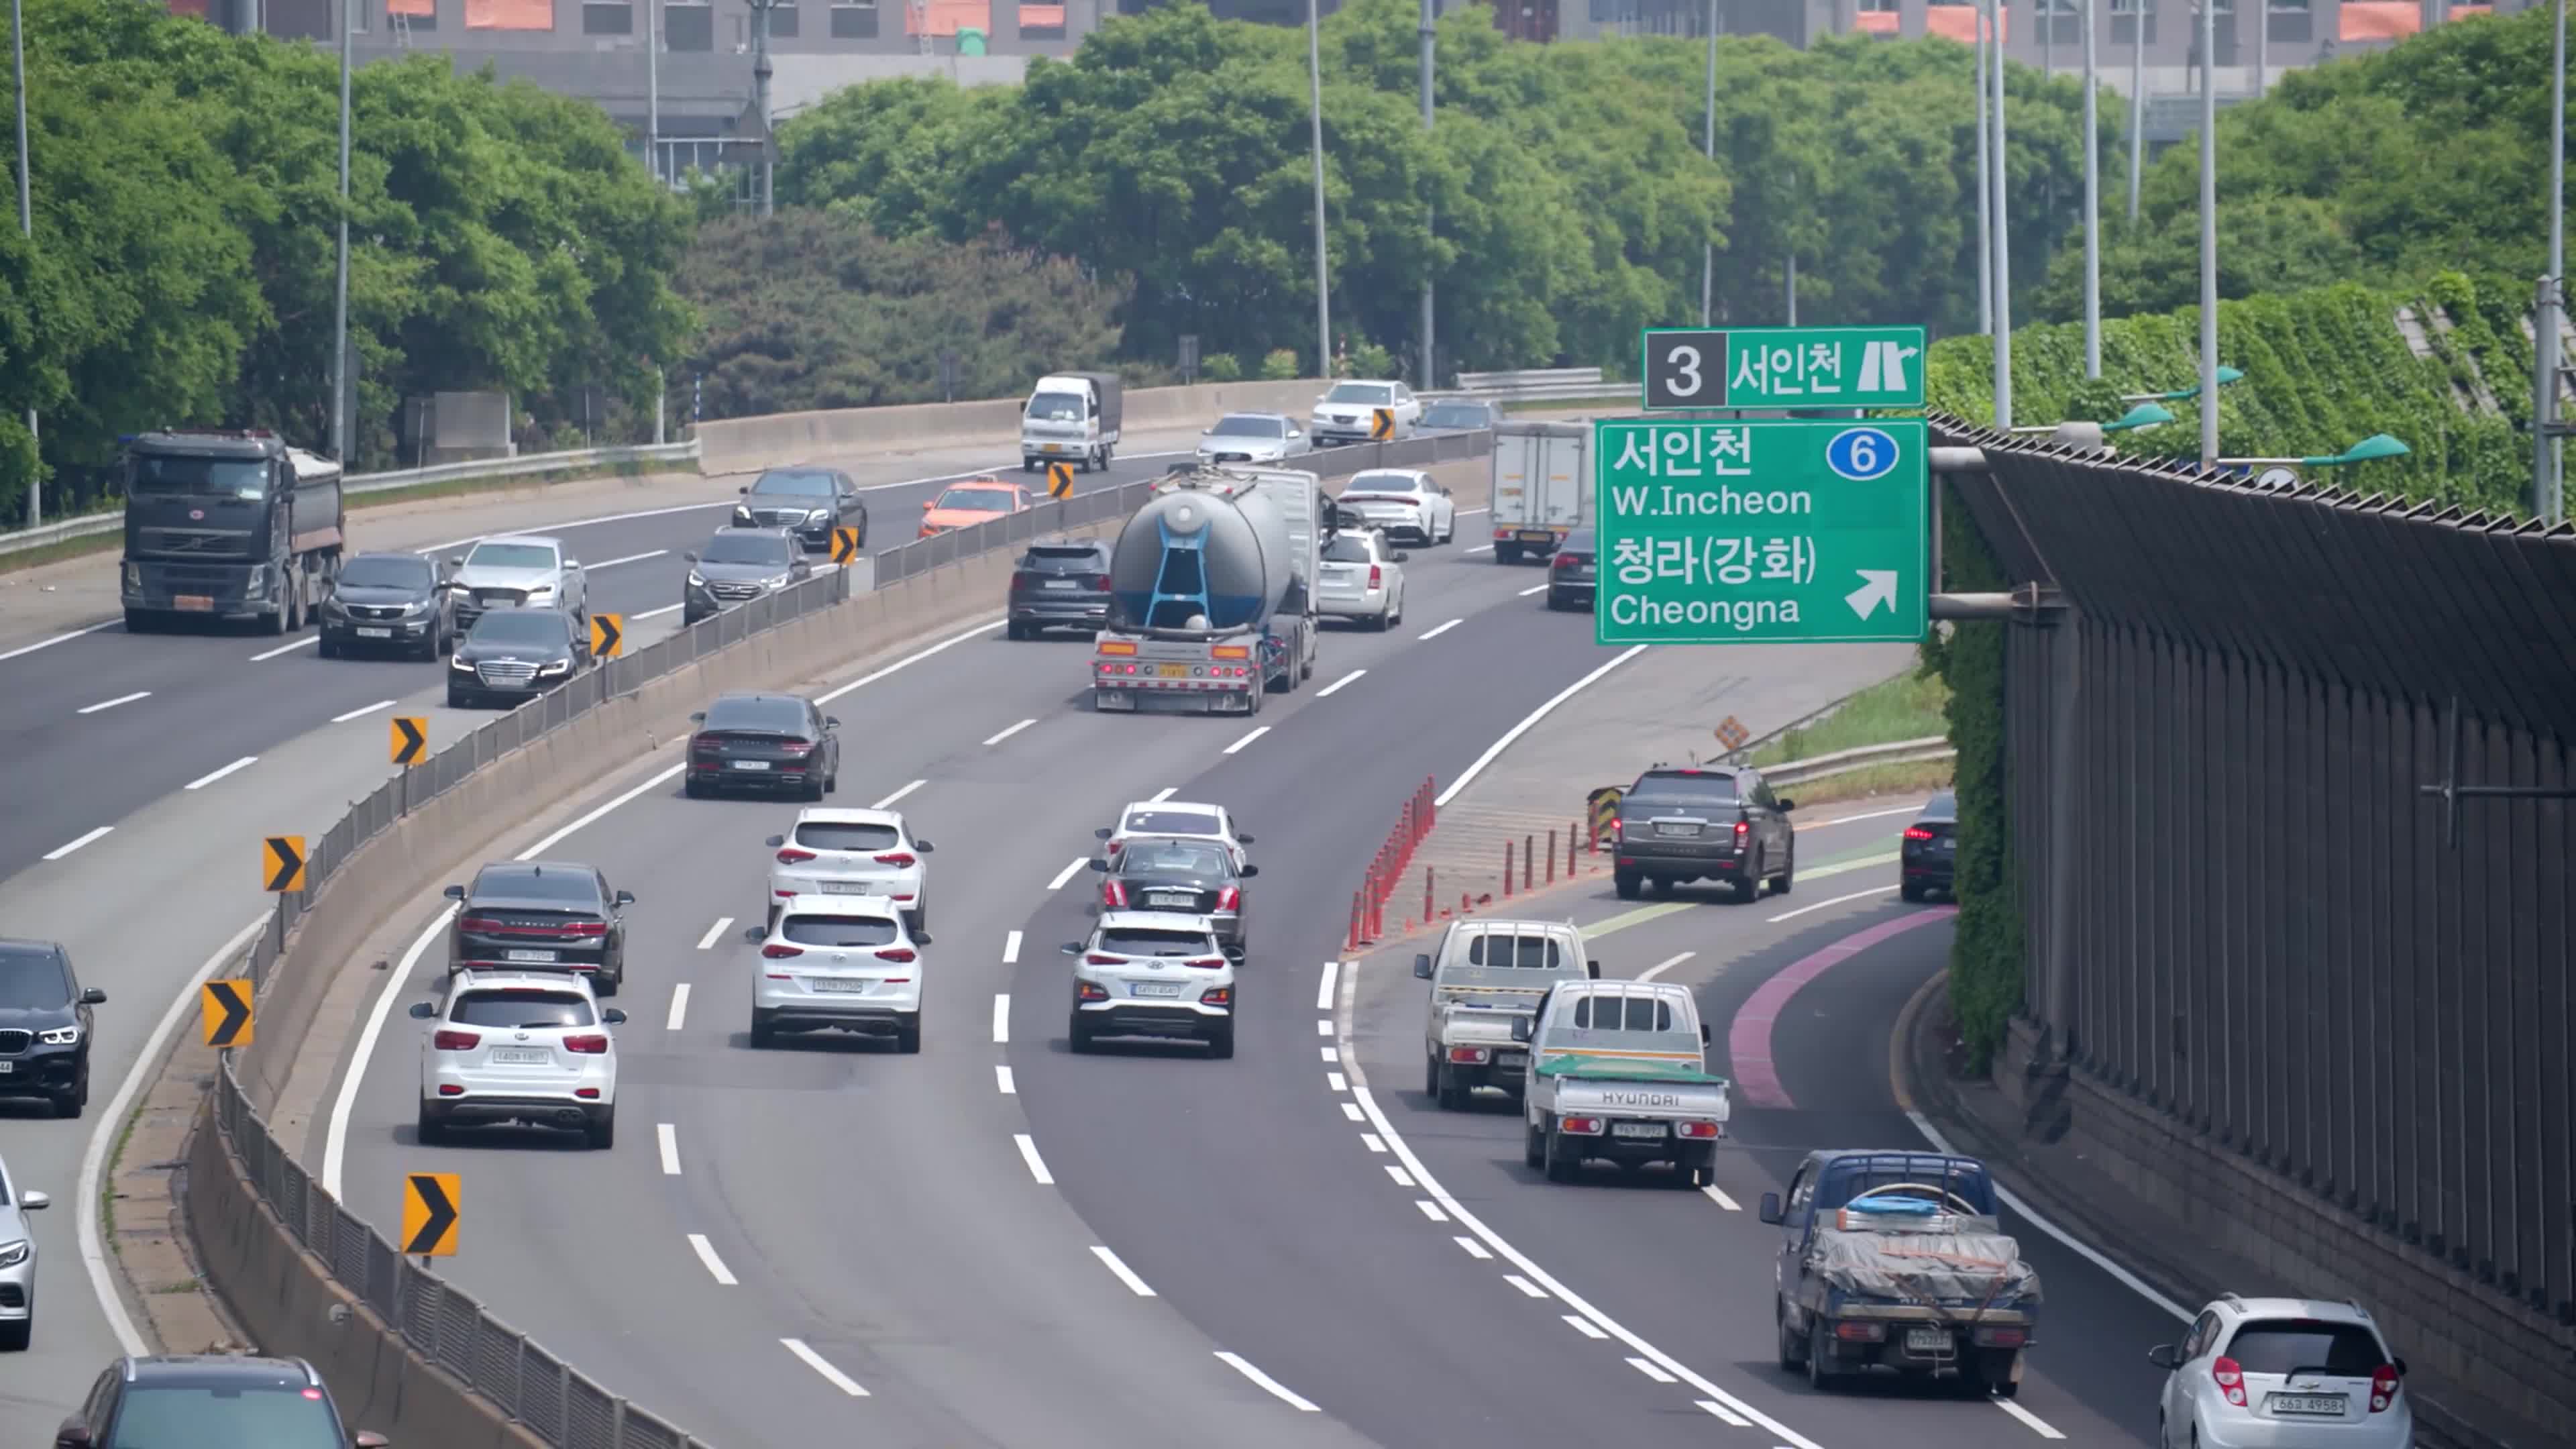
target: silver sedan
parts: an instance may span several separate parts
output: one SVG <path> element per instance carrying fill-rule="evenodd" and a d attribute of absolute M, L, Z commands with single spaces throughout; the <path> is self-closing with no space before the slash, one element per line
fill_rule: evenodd
<path fill-rule="evenodd" d="M 1402 621 L 1405 589 L 1402 565 L 1409 554 L 1392 549 L 1383 530 L 1338 531 L 1324 543 L 1315 598 L 1320 615 L 1359 620 L 1364 627 L 1382 631 Z"/>

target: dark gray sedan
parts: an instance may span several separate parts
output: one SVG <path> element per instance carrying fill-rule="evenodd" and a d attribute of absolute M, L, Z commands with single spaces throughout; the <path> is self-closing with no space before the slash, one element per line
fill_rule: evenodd
<path fill-rule="evenodd" d="M 456 626 L 452 592 L 443 587 L 434 560 L 417 553 L 374 552 L 356 555 L 343 563 L 317 609 L 319 653 L 327 659 L 374 649 L 431 661 L 453 646 Z"/>
<path fill-rule="evenodd" d="M 552 608 L 518 608 L 487 611 L 455 646 L 448 672 L 447 703 L 450 708 L 499 705 L 507 709 L 552 689 L 593 664 L 588 630 L 570 615 Z"/>
<path fill-rule="evenodd" d="M 868 522 L 865 504 L 855 481 L 839 470 L 817 467 L 769 468 L 752 483 L 740 490 L 743 496 L 733 515 L 733 523 L 739 527 L 786 528 L 810 551 L 828 552 L 835 528 L 848 527 L 857 531 L 859 547 L 865 548 Z"/>
<path fill-rule="evenodd" d="M 812 565 L 791 534 L 784 529 L 727 527 L 718 529 L 703 550 L 684 555 L 691 565 L 684 587 L 684 620 L 691 624 L 811 577 Z"/>
<path fill-rule="evenodd" d="M 1243 960 L 1247 945 L 1247 913 L 1242 882 L 1258 874 L 1257 865 L 1236 865 L 1225 845 L 1213 840 L 1131 836 L 1114 858 L 1093 858 L 1089 868 L 1106 876 L 1101 903 L 1106 910 L 1164 912 L 1207 918 L 1230 959 Z"/>

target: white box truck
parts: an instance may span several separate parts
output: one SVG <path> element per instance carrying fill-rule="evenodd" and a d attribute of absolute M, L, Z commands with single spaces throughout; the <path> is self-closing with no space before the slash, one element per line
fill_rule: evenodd
<path fill-rule="evenodd" d="M 1498 564 L 1515 565 L 1524 559 L 1547 560 L 1573 530 L 1591 523 L 1594 487 L 1589 455 L 1592 429 L 1588 423 L 1504 422 L 1495 427 L 1491 467 L 1491 515 L 1493 557 Z"/>

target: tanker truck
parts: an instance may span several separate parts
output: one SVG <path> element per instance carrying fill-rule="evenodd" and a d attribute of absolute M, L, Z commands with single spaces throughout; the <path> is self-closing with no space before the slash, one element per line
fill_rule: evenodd
<path fill-rule="evenodd" d="M 1156 483 L 1148 500 L 1125 524 L 1112 549 L 1109 622 L 1095 637 L 1093 700 L 1095 711 L 1258 714 L 1269 689 L 1292 690 L 1315 671 L 1319 638 L 1311 600 L 1328 500 L 1315 473 L 1237 466 L 1210 468 L 1182 465 Z"/>

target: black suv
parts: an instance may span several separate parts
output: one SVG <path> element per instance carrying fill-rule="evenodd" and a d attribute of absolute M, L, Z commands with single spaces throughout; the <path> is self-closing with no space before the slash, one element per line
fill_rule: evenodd
<path fill-rule="evenodd" d="M 1955 792 L 1943 791 L 1933 796 L 1916 819 L 1903 832 L 1901 839 L 1901 895 L 1905 901 L 1920 902 L 1932 891 L 1953 891 L 1957 836 L 1957 812 Z"/>
<path fill-rule="evenodd" d="M 356 555 L 343 563 L 317 609 L 321 657 L 340 657 L 372 648 L 432 661 L 452 648 L 456 635 L 453 591 L 443 588 L 436 564 L 427 556 L 405 553 L 379 552 Z"/>
<path fill-rule="evenodd" d="M 382 1433 L 349 1431 L 319 1374 L 306 1360 L 231 1356 L 172 1355 L 120 1358 L 98 1378 L 80 1408 L 57 1428 L 55 1449 L 109 1449 L 113 1446 L 184 1445 L 192 1449 L 386 1449 L 390 1442 Z"/>
<path fill-rule="evenodd" d="M 1615 825 L 1614 884 L 1620 899 L 1635 899 L 1649 881 L 1658 896 L 1669 896 L 1672 886 L 1701 879 L 1729 881 L 1737 902 L 1754 901 L 1767 878 L 1782 895 L 1792 890 L 1795 864 L 1795 832 L 1788 817 L 1795 801 L 1774 795 L 1756 771 L 1746 767 L 1708 765 L 1650 768 L 1620 797 Z"/>
<path fill-rule="evenodd" d="M 1019 559 L 1009 585 L 1007 633 L 1013 640 L 1033 639 L 1050 627 L 1077 627 L 1095 631 L 1107 625 L 1110 596 L 1111 547 L 1106 541 L 1066 538 L 1037 539 Z"/>
<path fill-rule="evenodd" d="M 559 970 L 590 975 L 596 996 L 614 996 L 622 985 L 626 937 L 623 908 L 635 900 L 629 891 L 612 891 L 600 870 L 573 862 L 511 862 L 489 863 L 478 872 L 471 886 L 449 885 L 444 894 L 460 903 L 450 932 L 449 970 L 495 967 L 525 970 Z"/>
<path fill-rule="evenodd" d="M 787 528 L 811 551 L 829 551 L 834 529 L 845 526 L 857 529 L 859 547 L 866 546 L 867 513 L 856 483 L 838 470 L 817 467 L 770 468 L 741 490 L 743 497 L 731 518 L 736 527 Z"/>
<path fill-rule="evenodd" d="M 79 1117 L 88 1100 L 93 1006 L 106 1000 L 103 990 L 79 987 L 68 953 L 60 944 L 0 939 L 0 1096 L 43 1097 L 59 1117 Z"/>

